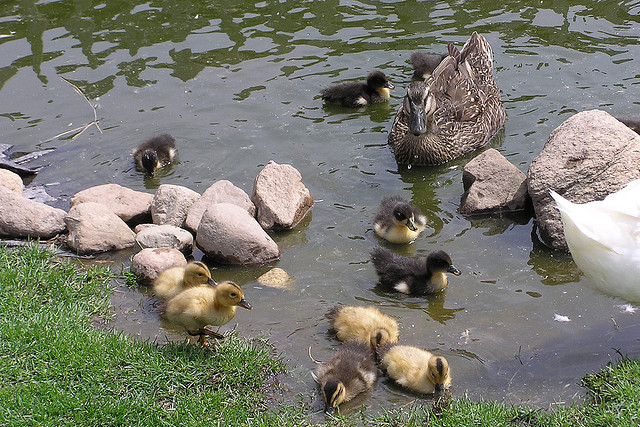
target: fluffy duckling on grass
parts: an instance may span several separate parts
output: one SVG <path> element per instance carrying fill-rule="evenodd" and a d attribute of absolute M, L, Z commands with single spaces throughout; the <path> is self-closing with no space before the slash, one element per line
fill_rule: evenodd
<path fill-rule="evenodd" d="M 412 346 L 388 344 L 378 349 L 378 356 L 381 368 L 386 372 L 387 376 L 400 385 L 414 391 L 426 394 L 435 393 L 436 396 L 442 396 L 444 392 L 451 384 L 451 378 L 448 361 L 443 357 L 435 355 L 425 350 Z"/>
<path fill-rule="evenodd" d="M 379 210 L 374 221 L 374 231 L 380 237 L 392 243 L 408 243 L 414 241 L 417 237 L 426 227 L 426 217 L 420 213 L 418 209 L 412 205 L 405 199 L 399 196 L 390 196 L 382 199 Z"/>
<path fill-rule="evenodd" d="M 333 329 L 336 331 L 337 338 L 342 341 L 356 340 L 368 344 L 371 350 L 375 351 L 376 347 L 383 344 L 397 342 L 399 334 L 397 321 L 391 317 L 383 313 L 375 307 L 371 306 L 336 306 L 329 310 L 326 316 L 329 320 Z"/>
<path fill-rule="evenodd" d="M 396 254 L 385 248 L 378 247 L 371 253 L 371 258 L 379 278 L 381 286 L 387 290 L 393 290 L 407 294 L 420 294 L 435 293 L 444 289 L 448 283 L 446 273 L 451 273 L 457 276 L 461 273 L 453 264 L 449 255 L 445 252 L 440 250 L 429 253 L 426 259 L 413 258 Z"/>
<path fill-rule="evenodd" d="M 343 344 L 340 349 L 326 362 L 320 365 L 313 376 L 315 381 L 319 384 L 325 407 L 325 412 L 332 413 L 343 403 L 349 401 L 361 393 L 371 390 L 377 379 L 378 372 L 373 355 L 367 344 L 357 341 L 350 341 Z"/>
<path fill-rule="evenodd" d="M 175 139 L 171 136 L 167 134 L 163 134 L 153 137 L 141 143 L 133 152 L 134 159 L 137 166 L 151 176 L 159 168 L 165 166 L 173 161 L 178 153 L 175 147 Z"/>
<path fill-rule="evenodd" d="M 184 327 L 190 335 L 199 335 L 199 345 L 205 345 L 205 336 L 212 336 L 220 339 L 224 336 L 205 327 L 209 325 L 218 326 L 224 325 L 233 319 L 236 313 L 236 307 L 239 306 L 251 310 L 252 306 L 245 300 L 242 289 L 232 281 L 224 281 L 214 287 L 207 285 L 202 285 L 186 289 L 170 299 L 167 303 L 164 315 L 169 322 Z"/>
<path fill-rule="evenodd" d="M 388 101 L 390 97 L 390 90 L 395 87 L 390 83 L 384 73 L 376 70 L 371 72 L 367 77 L 366 83 L 356 82 L 346 82 L 331 86 L 322 90 L 320 93 L 323 99 L 328 102 L 339 104 L 345 107 L 359 107 Z"/>
<path fill-rule="evenodd" d="M 203 284 L 208 284 L 214 286 L 218 284 L 211 278 L 211 274 L 209 268 L 203 263 L 199 261 L 192 261 L 184 267 L 173 267 L 162 271 L 153 284 L 153 288 L 155 295 L 164 300 L 168 300 L 186 289 Z"/>

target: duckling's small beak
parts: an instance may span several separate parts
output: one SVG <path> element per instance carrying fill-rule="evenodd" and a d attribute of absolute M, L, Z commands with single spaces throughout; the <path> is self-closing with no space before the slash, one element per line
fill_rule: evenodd
<path fill-rule="evenodd" d="M 461 272 L 454 266 L 452 265 L 451 264 L 447 270 L 447 272 L 454 274 L 456 276 L 462 275 L 461 274 Z"/>
<path fill-rule="evenodd" d="M 334 413 L 335 413 L 336 408 L 330 404 L 326 404 L 328 405 L 325 405 L 325 414 L 331 415 Z"/>
<path fill-rule="evenodd" d="M 215 280 L 210 277 L 209 279 L 208 277 L 207 284 L 208 284 L 212 286 L 217 286 L 218 284 Z"/>
<path fill-rule="evenodd" d="M 440 397 L 444 395 L 444 385 L 442 384 L 436 384 L 435 387 L 435 395 L 436 397 Z"/>
<path fill-rule="evenodd" d="M 390 82 L 388 81 L 386 82 L 384 87 L 388 88 L 389 89 L 393 89 L 396 87 Z"/>
<path fill-rule="evenodd" d="M 250 304 L 243 298 L 239 301 L 238 306 L 239 306 L 247 309 L 250 310 L 253 308 L 251 304 Z"/>
<path fill-rule="evenodd" d="M 412 231 L 416 231 L 417 229 L 414 223 L 411 219 L 407 219 L 406 226 Z"/>

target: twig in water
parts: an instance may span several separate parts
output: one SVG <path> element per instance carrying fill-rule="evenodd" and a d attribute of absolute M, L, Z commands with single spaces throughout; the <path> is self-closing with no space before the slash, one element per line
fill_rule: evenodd
<path fill-rule="evenodd" d="M 615 317 L 611 317 L 611 319 L 614 325 L 616 331 L 619 330 L 619 327 L 617 323 L 614 318 Z"/>
<path fill-rule="evenodd" d="M 70 81 L 63 77 L 59 76 L 60 78 L 71 86 L 72 86 L 75 91 L 88 103 L 92 110 L 94 115 L 94 120 L 87 124 L 61 133 L 49 139 L 48 141 L 52 140 L 73 132 L 80 131 L 71 138 L 73 140 L 80 135 L 86 130 L 94 124 L 101 134 L 103 133 L 98 123 L 97 114 L 96 110 L 89 100 L 79 88 Z"/>

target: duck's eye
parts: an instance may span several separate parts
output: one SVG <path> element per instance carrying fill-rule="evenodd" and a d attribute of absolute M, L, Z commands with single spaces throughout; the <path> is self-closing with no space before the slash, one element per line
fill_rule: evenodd
<path fill-rule="evenodd" d="M 198 275 L 202 277 L 203 276 L 205 275 L 202 273 L 198 273 Z"/>
<path fill-rule="evenodd" d="M 234 292 L 233 292 L 231 293 L 230 294 L 231 297 L 235 297 L 238 295 Z"/>
<path fill-rule="evenodd" d="M 399 212 L 394 212 L 394 214 L 395 218 L 399 221 L 403 221 L 407 219 L 405 215 L 403 213 Z"/>

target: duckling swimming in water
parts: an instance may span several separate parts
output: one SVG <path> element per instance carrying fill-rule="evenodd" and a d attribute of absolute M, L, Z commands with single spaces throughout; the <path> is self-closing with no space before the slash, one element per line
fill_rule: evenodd
<path fill-rule="evenodd" d="M 378 371 L 372 353 L 367 344 L 357 341 L 350 341 L 343 344 L 340 350 L 333 355 L 328 361 L 320 365 L 313 376 L 315 381 L 319 384 L 325 407 L 325 412 L 331 413 L 343 403 L 349 401 L 361 393 L 371 390 L 377 379 Z"/>
<path fill-rule="evenodd" d="M 442 396 L 447 388 L 451 386 L 451 378 L 448 361 L 443 357 L 435 355 L 425 350 L 407 345 L 389 344 L 380 348 L 378 352 L 381 367 L 391 379 L 400 385 L 414 391 L 426 394 L 435 393 L 436 396 Z"/>
<path fill-rule="evenodd" d="M 214 286 L 218 284 L 211 277 L 210 269 L 203 263 L 199 261 L 192 261 L 184 267 L 172 267 L 161 272 L 155 280 L 153 284 L 153 288 L 155 295 L 164 300 L 168 300 L 188 288 L 203 284 L 208 284 Z"/>
<path fill-rule="evenodd" d="M 354 82 L 345 82 L 323 89 L 320 93 L 323 99 L 328 102 L 340 104 L 345 107 L 361 107 L 367 105 L 385 102 L 389 100 L 390 96 L 390 90 L 395 87 L 390 83 L 384 73 L 376 70 L 371 72 L 367 77 L 366 83 Z"/>
<path fill-rule="evenodd" d="M 435 69 L 428 81 L 415 81 L 410 84 L 405 97 L 394 119 L 388 138 L 388 142 L 394 154 L 397 163 L 407 165 L 435 165 L 447 162 L 479 148 L 491 139 L 503 125 L 506 119 L 506 113 L 500 100 L 500 91 L 493 78 L 493 52 L 485 38 L 474 32 L 461 51 L 449 44 L 449 54 Z"/>
<path fill-rule="evenodd" d="M 457 276 L 462 273 L 452 264 L 450 256 L 445 252 L 440 250 L 429 253 L 425 259 L 412 258 L 395 254 L 389 250 L 378 246 L 371 254 L 371 258 L 383 288 L 409 294 L 416 294 L 435 293 L 444 289 L 448 283 L 446 273 L 451 273 Z"/>
<path fill-rule="evenodd" d="M 167 303 L 164 315 L 169 322 L 184 327 L 190 335 L 199 335 L 199 343 L 205 346 L 205 336 L 209 335 L 221 339 L 222 335 L 207 328 L 206 325 L 221 326 L 232 320 L 236 313 L 236 307 L 239 306 L 251 310 L 252 306 L 245 300 L 242 289 L 232 281 L 224 281 L 214 287 L 207 285 L 202 285 L 186 289 L 170 299 Z"/>
<path fill-rule="evenodd" d="M 134 159 L 137 166 L 148 174 L 152 176 L 155 170 L 172 162 L 178 153 L 175 147 L 175 139 L 171 136 L 167 134 L 162 134 L 153 137 L 141 143 L 133 152 Z"/>
<path fill-rule="evenodd" d="M 374 221 L 374 231 L 380 237 L 392 243 L 409 243 L 416 239 L 419 234 L 426 228 L 426 217 L 420 213 L 420 211 L 400 196 L 390 196 L 382 199 L 381 205 Z"/>
<path fill-rule="evenodd" d="M 411 64 L 414 69 L 413 78 L 419 80 L 425 80 L 429 78 L 434 70 L 447 55 L 429 54 L 416 51 L 411 54 L 410 59 Z"/>
<path fill-rule="evenodd" d="M 604 200 L 578 204 L 569 201 L 555 192 L 550 192 L 560 211 L 564 229 L 564 235 L 571 254 L 576 264 L 595 288 L 604 293 L 622 298 L 630 302 L 640 302 L 640 179 L 632 181 L 620 190 L 607 196 Z"/>
<path fill-rule="evenodd" d="M 329 320 L 333 329 L 336 331 L 337 338 L 342 341 L 356 340 L 368 344 L 374 352 L 376 347 L 389 342 L 394 343 L 398 341 L 399 334 L 397 321 L 391 317 L 383 313 L 375 307 L 371 306 L 336 306 L 329 310 L 326 316 Z"/>

